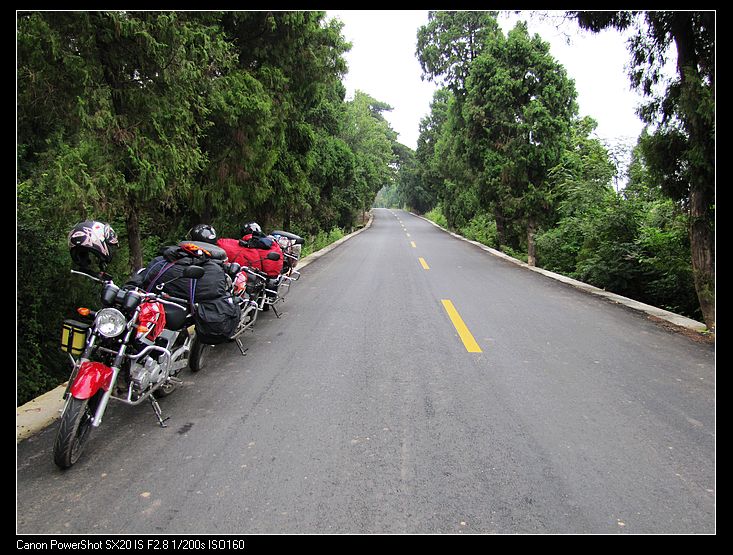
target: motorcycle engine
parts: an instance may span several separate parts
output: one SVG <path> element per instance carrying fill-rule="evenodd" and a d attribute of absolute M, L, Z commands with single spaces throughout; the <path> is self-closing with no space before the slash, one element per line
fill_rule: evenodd
<path fill-rule="evenodd" d="M 169 358 L 167 354 L 161 354 L 157 361 L 150 357 L 146 357 L 143 363 L 133 363 L 130 368 L 130 379 L 133 386 L 133 391 L 139 394 L 144 393 L 148 388 L 157 384 L 167 378 L 167 374 L 166 370 L 169 366 Z"/>

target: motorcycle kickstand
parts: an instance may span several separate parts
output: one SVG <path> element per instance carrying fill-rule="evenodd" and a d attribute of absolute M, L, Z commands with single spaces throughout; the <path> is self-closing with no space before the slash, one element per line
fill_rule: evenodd
<path fill-rule="evenodd" d="M 242 356 L 246 356 L 246 351 L 249 349 L 245 349 L 242 344 L 242 342 L 240 338 L 236 338 L 235 341 L 242 355 Z"/>
<path fill-rule="evenodd" d="M 152 394 L 149 398 L 151 402 L 154 411 L 158 420 L 159 424 L 162 428 L 166 428 L 168 426 L 164 423 L 171 418 L 169 416 L 164 419 L 162 417 L 162 411 L 159 404 Z"/>
<path fill-rule="evenodd" d="M 273 305 L 272 303 L 271 308 L 276 317 L 277 318 L 279 319 L 280 318 L 280 314 L 277 310 L 274 303 Z"/>

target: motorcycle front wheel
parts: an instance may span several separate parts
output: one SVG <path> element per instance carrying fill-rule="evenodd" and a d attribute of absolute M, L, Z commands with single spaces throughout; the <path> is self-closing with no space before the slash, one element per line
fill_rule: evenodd
<path fill-rule="evenodd" d="M 92 419 L 97 405 L 102 393 L 101 391 L 90 399 L 78 399 L 71 396 L 62 414 L 54 445 L 54 461 L 56 465 L 63 469 L 69 468 L 78 461 L 88 441 L 92 427 Z"/>

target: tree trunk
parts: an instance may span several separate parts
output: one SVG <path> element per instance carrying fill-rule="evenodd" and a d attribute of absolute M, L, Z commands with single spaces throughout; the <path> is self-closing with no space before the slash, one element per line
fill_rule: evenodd
<path fill-rule="evenodd" d="M 135 201 L 131 199 L 129 202 L 126 224 L 128 237 L 129 253 L 129 261 L 131 273 L 134 273 L 138 270 L 143 267 L 142 253 L 138 213 Z"/>
<path fill-rule="evenodd" d="M 691 170 L 689 206 L 690 214 L 690 227 L 689 231 L 692 263 L 695 287 L 704 321 L 709 329 L 715 330 L 715 252 L 714 229 L 714 207 L 715 201 L 714 176 L 715 156 L 713 144 L 710 138 L 715 131 L 706 122 L 695 100 L 699 97 L 698 91 L 701 81 L 698 56 L 696 50 L 696 39 L 689 13 L 677 13 L 673 21 L 672 33 L 678 53 L 677 67 L 682 89 L 680 106 L 682 113 L 682 117 L 690 137 L 690 142 L 698 155 L 702 154 L 702 159 L 694 159 Z"/>
<path fill-rule="evenodd" d="M 711 202 L 710 195 L 704 190 L 693 188 L 690 195 L 690 240 L 694 281 L 697 294 L 704 321 L 710 330 L 715 330 L 715 252 L 714 233 L 711 225 L 709 213 Z"/>
<path fill-rule="evenodd" d="M 527 238 L 528 260 L 528 265 L 533 267 L 536 266 L 536 247 L 535 243 L 536 223 L 534 219 L 530 218 L 527 224 Z"/>
<path fill-rule="evenodd" d="M 506 230 L 506 220 L 502 213 L 499 209 L 495 208 L 494 211 L 494 217 L 496 224 L 497 232 L 495 248 L 501 250 L 502 245 L 507 245 Z"/>

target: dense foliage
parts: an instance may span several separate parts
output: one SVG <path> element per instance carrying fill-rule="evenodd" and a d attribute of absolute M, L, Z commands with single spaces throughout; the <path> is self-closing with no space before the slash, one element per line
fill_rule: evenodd
<path fill-rule="evenodd" d="M 243 222 L 256 220 L 266 229 L 283 228 L 305 236 L 311 248 L 338 237 L 363 223 L 363 212 L 369 208 L 378 190 L 394 179 L 397 142 L 382 113 L 392 108 L 360 91 L 347 101 L 342 79 L 347 69 L 343 55 L 350 47 L 341 34 L 341 23 L 315 11 L 241 12 L 26 12 L 17 13 L 17 379 L 19 404 L 65 380 L 69 369 L 57 346 L 61 323 L 81 303 L 95 303 L 96 288 L 69 274 L 70 262 L 65 243 L 72 224 L 87 218 L 108 221 L 120 236 L 122 247 L 109 271 L 120 281 L 151 258 L 161 245 L 181 240 L 194 223 L 212 223 L 221 236 L 236 236 Z"/>
<path fill-rule="evenodd" d="M 627 177 L 619 175 L 615 153 L 594 137 L 595 121 L 577 114 L 574 84 L 538 35 L 530 36 L 521 22 L 504 37 L 491 12 L 430 12 L 429 22 L 418 31 L 417 54 L 425 77 L 444 85 L 434 95 L 430 113 L 422 121 L 413 163 L 404 167 L 393 186 L 380 192 L 380 199 L 411 208 L 471 239 L 478 240 L 528 262 L 705 322 L 714 327 L 714 280 L 714 246 L 710 242 L 714 221 L 714 119 L 714 36 L 709 15 L 692 12 L 657 12 L 647 15 L 647 22 L 632 39 L 632 83 L 651 95 L 652 86 L 660 82 L 660 65 L 670 41 L 689 52 L 679 64 L 679 79 L 669 84 L 665 93 L 642 107 L 640 115 L 651 125 L 659 115 L 660 125 L 640 136 Z M 597 30 L 611 25 L 623 29 L 641 15 L 629 12 L 572 12 L 585 27 Z"/>
<path fill-rule="evenodd" d="M 649 171 L 666 196 L 681 203 L 689 214 L 689 235 L 694 282 L 702 314 L 709 328 L 715 327 L 715 45 L 716 12 L 712 11 L 676 11 L 612 12 L 570 12 L 582 27 L 596 32 L 604 28 L 635 29 L 628 47 L 631 54 L 630 75 L 632 86 L 644 93 L 648 100 L 638 111 L 644 121 L 655 124 L 656 128 L 641 144 Z M 665 83 L 662 78 L 664 65 L 672 44 L 677 53 L 676 76 Z M 655 86 L 663 85 L 660 92 L 655 91 Z"/>
<path fill-rule="evenodd" d="M 529 262 L 715 325 L 715 130 L 715 12 L 568 12 L 584 29 L 636 28 L 630 46 L 630 82 L 650 98 L 639 114 L 651 126 L 639 138 L 627 176 L 620 176 L 613 152 L 594 137 L 595 121 L 578 113 L 574 83 L 539 36 L 531 36 L 521 23 L 504 36 L 492 11 L 430 12 L 428 23 L 417 31 L 417 56 L 425 78 L 441 84 L 422 122 L 416 151 L 401 145 L 382 114 L 392 108 L 360 90 L 347 101 L 342 80 L 347 68 L 343 56 L 350 47 L 341 34 L 341 24 L 316 11 L 194 12 L 33 12 L 17 12 L 17 402 L 23 402 L 65 380 L 69 367 L 57 346 L 61 322 L 82 304 L 95 304 L 95 287 L 70 275 L 66 236 L 73 223 L 90 218 L 108 221 L 121 237 L 121 249 L 108 271 L 121 280 L 152 257 L 161 245 L 179 241 L 195 223 L 208 222 L 224 236 L 236 236 L 242 222 L 256 220 L 266 229 L 284 228 L 307 237 L 312 250 L 360 225 L 370 205 L 405 206 L 475 239 Z M 661 69 L 671 43 L 678 52 L 677 77 L 663 84 Z"/>

